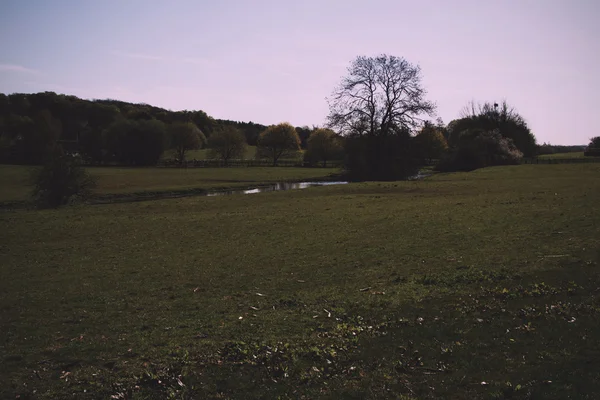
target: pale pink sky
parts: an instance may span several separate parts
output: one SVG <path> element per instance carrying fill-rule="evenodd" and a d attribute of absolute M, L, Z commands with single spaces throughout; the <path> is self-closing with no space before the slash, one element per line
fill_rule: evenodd
<path fill-rule="evenodd" d="M 446 123 L 455 118 L 467 101 L 509 101 L 526 119 L 539 141 L 557 144 L 586 144 L 591 136 L 600 135 L 596 116 L 600 107 L 600 79 L 597 68 L 600 63 L 600 0 L 483 0 L 363 1 L 341 0 L 270 1 L 118 0 L 89 1 L 71 0 L 1 0 L 0 5 L 0 93 L 52 91 L 88 98 L 110 98 L 151 104 L 171 109 L 200 109 L 217 118 L 258 122 L 266 124 L 288 121 L 297 126 L 324 123 L 328 108 L 325 100 L 343 76 L 350 61 L 357 56 L 384 53 L 403 57 L 421 66 L 429 98 L 438 104 L 438 114 Z"/>

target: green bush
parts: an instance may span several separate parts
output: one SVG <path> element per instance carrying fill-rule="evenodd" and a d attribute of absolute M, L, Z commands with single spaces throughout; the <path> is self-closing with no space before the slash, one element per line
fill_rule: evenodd
<path fill-rule="evenodd" d="M 55 208 L 60 206 L 85 200 L 90 195 L 92 187 L 95 187 L 95 181 L 86 171 L 79 156 L 64 153 L 61 148 L 57 148 L 52 153 L 47 163 L 41 168 L 35 171 L 33 178 L 34 183 L 33 198 L 36 205 L 41 208 Z"/>
<path fill-rule="evenodd" d="M 503 165 L 518 164 L 523 155 L 517 148 L 512 140 L 501 135 L 498 130 L 489 131 L 479 130 L 468 130 L 461 133 L 458 143 L 448 155 L 441 160 L 436 167 L 436 170 L 444 172 L 461 171 L 469 171 L 490 166 Z"/>
<path fill-rule="evenodd" d="M 590 138 L 590 143 L 586 149 L 584 153 L 584 156 L 589 156 L 600 157 L 600 136 L 599 136 L 591 139 Z"/>

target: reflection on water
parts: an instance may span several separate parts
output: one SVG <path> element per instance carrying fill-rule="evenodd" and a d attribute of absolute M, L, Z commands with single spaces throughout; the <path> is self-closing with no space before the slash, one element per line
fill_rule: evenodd
<path fill-rule="evenodd" d="M 217 191 L 208 193 L 207 196 L 218 196 L 236 194 L 253 194 L 267 192 L 301 189 L 316 186 L 326 186 L 347 184 L 349 182 L 343 181 L 329 181 L 325 182 L 309 182 L 287 183 L 277 183 L 270 185 L 262 186 L 250 189 L 231 190 L 223 191 Z"/>
<path fill-rule="evenodd" d="M 304 189 L 309 187 L 339 185 L 347 184 L 350 182 L 344 181 L 334 181 L 312 182 L 285 183 L 273 183 L 275 184 L 261 186 L 249 189 L 244 189 L 217 191 L 207 193 L 207 196 L 219 196 L 237 194 L 253 194 L 267 192 L 281 191 L 299 189 Z M 408 178 L 408 180 L 420 180 L 431 175 L 431 173 L 424 172 L 419 172 L 418 174 Z"/>
<path fill-rule="evenodd" d="M 418 172 L 417 174 L 408 178 L 409 181 L 420 180 L 432 175 L 432 173 L 422 172 Z"/>

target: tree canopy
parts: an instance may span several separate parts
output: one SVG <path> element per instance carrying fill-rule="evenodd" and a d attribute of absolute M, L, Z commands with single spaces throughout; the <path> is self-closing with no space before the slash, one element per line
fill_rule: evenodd
<path fill-rule="evenodd" d="M 585 156 L 600 156 L 600 136 L 590 138 L 590 142 L 584 153 Z"/>
<path fill-rule="evenodd" d="M 207 140 L 205 136 L 199 128 L 192 122 L 176 122 L 171 124 L 168 129 L 172 148 L 176 151 L 177 158 L 181 164 L 185 161 L 185 155 L 188 150 L 193 150 L 201 148 L 206 144 Z"/>
<path fill-rule="evenodd" d="M 227 165 L 231 159 L 240 158 L 244 156 L 247 145 L 245 137 L 241 130 L 233 126 L 229 125 L 214 132 L 209 139 L 208 146 L 212 157 L 220 158 Z"/>
<path fill-rule="evenodd" d="M 510 106 L 505 101 L 500 104 L 487 102 L 482 104 L 470 103 L 463 110 L 459 119 L 452 121 L 448 124 L 450 146 L 454 146 L 460 139 L 461 134 L 468 130 L 477 129 L 489 131 L 496 130 L 504 137 L 512 140 L 518 149 L 522 152 L 525 157 L 531 157 L 535 155 L 537 150 L 536 139 L 524 119 L 514 108 Z"/>
<path fill-rule="evenodd" d="M 177 123 L 192 123 L 208 138 L 215 132 L 224 127 L 232 127 L 240 130 L 248 144 L 256 145 L 260 134 L 267 126 L 251 122 L 244 122 L 212 118 L 201 110 L 191 110 L 173 111 L 142 103 L 131 103 L 112 99 L 94 100 L 85 100 L 73 96 L 58 94 L 51 91 L 31 94 L 0 94 L 0 163 L 35 164 L 42 164 L 46 155 L 54 144 L 60 143 L 67 152 L 79 153 L 85 162 L 94 164 L 119 163 L 115 149 L 109 149 L 104 132 L 118 121 L 158 121 L 167 126 Z M 298 128 L 304 144 L 311 133 L 311 129 Z"/>
<path fill-rule="evenodd" d="M 330 112 L 328 117 L 329 125 L 337 128 L 344 134 L 362 134 L 387 136 L 399 128 L 415 128 L 425 115 L 434 115 L 435 105 L 425 99 L 426 92 L 421 83 L 421 72 L 420 67 L 412 64 L 402 58 L 384 54 L 376 57 L 359 56 L 350 65 L 347 76 L 343 78 L 341 83 L 334 91 L 329 101 Z"/>
<path fill-rule="evenodd" d="M 442 130 L 432 124 L 425 124 L 424 126 L 414 138 L 415 150 L 419 156 L 427 160 L 440 159 L 448 149 L 448 145 Z"/>
<path fill-rule="evenodd" d="M 34 201 L 38 207 L 43 208 L 59 207 L 73 201 L 75 197 L 81 200 L 85 200 L 95 186 L 95 181 L 86 171 L 83 167 L 80 158 L 77 156 L 65 153 L 60 146 L 56 146 L 50 152 L 45 165 L 34 172 L 33 178 L 34 188 L 32 194 Z"/>
<path fill-rule="evenodd" d="M 300 150 L 300 140 L 294 127 L 288 123 L 284 122 L 276 125 L 271 126 L 261 133 L 258 139 L 257 146 L 257 156 L 261 158 L 271 158 L 275 166 L 282 156 L 294 155 L 293 154 Z"/>
<path fill-rule="evenodd" d="M 147 166 L 156 165 L 161 156 L 167 147 L 168 139 L 165 124 L 160 121 L 154 119 L 148 120 L 134 120 L 124 119 L 117 121 L 107 128 L 103 134 L 108 158 L 113 159 L 119 163 L 127 165 Z"/>
<path fill-rule="evenodd" d="M 324 168 L 329 161 L 343 158 L 343 139 L 333 131 L 330 129 L 324 128 L 320 128 L 313 131 L 307 141 L 307 149 L 304 156 L 304 159 L 309 162 L 321 162 Z"/>
<path fill-rule="evenodd" d="M 352 179 L 388 180 L 401 179 L 414 174 L 418 169 L 417 157 L 410 151 L 410 131 L 420 124 L 426 116 L 434 115 L 435 105 L 426 99 L 426 92 L 422 84 L 420 67 L 402 58 L 385 54 L 375 57 L 358 56 L 351 64 L 346 75 L 328 100 L 330 110 L 328 118 L 329 127 L 336 128 L 346 137 L 346 169 Z"/>
<path fill-rule="evenodd" d="M 440 162 L 436 167 L 437 170 L 446 172 L 455 171 L 469 171 L 490 166 L 503 165 L 518 164 L 523 155 L 521 151 L 515 146 L 513 140 L 502 135 L 499 130 L 487 131 L 480 129 L 472 129 L 464 131 L 451 151 Z"/>

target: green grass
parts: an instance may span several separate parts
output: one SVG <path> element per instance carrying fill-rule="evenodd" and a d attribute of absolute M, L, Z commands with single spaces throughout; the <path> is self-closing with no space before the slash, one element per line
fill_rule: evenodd
<path fill-rule="evenodd" d="M 191 160 L 195 159 L 198 160 L 204 160 L 209 159 L 209 149 L 200 149 L 198 150 L 191 150 L 187 152 L 185 157 L 187 160 Z M 256 146 L 247 146 L 245 154 L 243 159 L 247 160 L 251 160 L 255 159 L 256 151 Z M 162 159 L 172 159 L 176 157 L 176 154 L 174 150 L 169 150 L 164 153 Z"/>
<path fill-rule="evenodd" d="M 87 169 L 91 175 L 97 178 L 97 186 L 95 193 L 101 195 L 146 192 L 178 191 L 193 189 L 217 189 L 249 186 L 263 183 L 287 181 L 319 179 L 340 171 L 332 169 L 280 167 L 222 168 L 135 168 L 95 167 Z M 0 182 L 2 189 L 0 196 L 0 202 L 27 201 L 32 190 L 29 179 L 33 167 L 23 166 L 0 165 Z"/>
<path fill-rule="evenodd" d="M 198 150 L 191 150 L 187 152 L 185 156 L 186 160 L 205 160 L 210 159 L 209 154 L 209 149 L 200 149 Z M 247 146 L 245 154 L 243 157 L 244 160 L 254 160 L 256 156 L 256 146 Z M 172 159 L 176 158 L 175 151 L 173 150 L 169 150 L 164 153 L 162 159 Z M 283 160 L 302 160 L 302 151 L 300 151 L 296 157 L 286 158 L 281 159 Z"/>
<path fill-rule="evenodd" d="M 564 153 L 548 154 L 539 156 L 539 158 L 546 159 L 565 159 L 578 158 L 582 158 L 584 157 L 584 153 L 583 151 L 581 152 L 572 152 Z"/>
<path fill-rule="evenodd" d="M 34 211 L 2 211 L 0 305 L 0 398 L 167 398 L 319 398 L 488 399 L 492 398 L 595 399 L 600 393 L 600 271 L 600 212 L 600 164 L 526 165 L 483 169 L 470 173 L 440 174 L 420 182 L 368 183 L 242 196 L 203 197 Z"/>
<path fill-rule="evenodd" d="M 5 165 L 0 164 L 0 202 L 24 201 L 28 199 L 32 190 L 31 179 L 32 167 L 23 166 Z"/>

